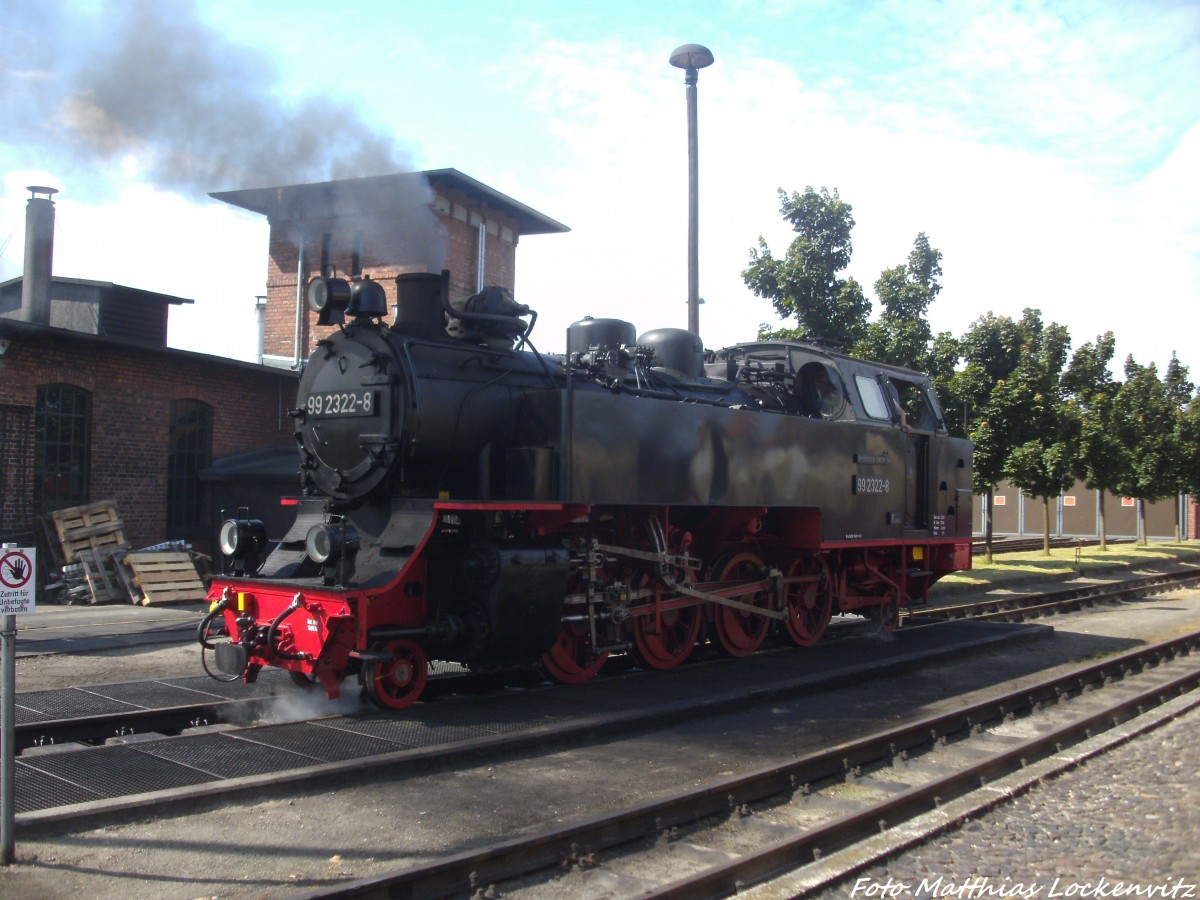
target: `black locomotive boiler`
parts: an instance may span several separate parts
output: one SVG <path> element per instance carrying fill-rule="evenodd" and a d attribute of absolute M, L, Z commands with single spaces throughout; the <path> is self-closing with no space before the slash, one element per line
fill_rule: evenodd
<path fill-rule="evenodd" d="M 200 639 L 223 672 L 253 680 L 263 666 L 283 667 L 302 683 L 318 682 L 332 698 L 351 675 L 377 705 L 400 709 L 420 697 L 432 658 L 485 667 L 538 661 L 561 682 L 582 682 L 597 673 L 611 653 L 629 653 L 643 666 L 665 670 L 683 662 L 702 639 L 733 655 L 750 654 L 777 628 L 799 646 L 816 643 L 833 614 L 859 614 L 890 630 L 906 605 L 923 602 L 936 579 L 971 565 L 971 445 L 948 435 L 928 378 L 913 371 L 862 361 L 805 342 L 763 341 L 706 353 L 697 335 L 674 328 L 638 334 L 628 321 L 585 318 L 569 327 L 565 356 L 540 355 L 527 340 L 536 316 L 500 288 L 487 288 L 458 309 L 448 302 L 448 274 L 400 275 L 395 322 L 386 326 L 383 286 L 368 279 L 314 278 L 306 291 L 322 322 L 342 326 L 318 344 L 301 376 L 295 419 L 302 487 L 295 521 L 270 553 L 260 522 L 232 519 L 221 527 L 229 574 L 213 578 Z"/>

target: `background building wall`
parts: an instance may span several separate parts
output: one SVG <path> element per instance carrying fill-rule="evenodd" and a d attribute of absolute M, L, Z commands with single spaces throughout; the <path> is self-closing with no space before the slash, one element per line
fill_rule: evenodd
<path fill-rule="evenodd" d="M 1063 495 L 1050 500 L 1050 536 L 1098 538 L 1100 533 L 1098 494 L 1078 481 L 1073 488 Z M 998 499 L 993 514 L 993 530 L 995 535 L 1039 536 L 1043 533 L 1042 498 L 1024 496 L 1015 486 L 1002 481 L 994 492 Z M 1106 533 L 1109 538 L 1137 538 L 1138 527 L 1136 502 L 1106 493 L 1105 498 Z M 1174 539 L 1177 520 L 1180 516 L 1174 499 L 1146 504 L 1146 527 L 1149 538 Z M 973 528 L 976 534 L 983 534 L 985 497 L 976 497 Z M 1196 526 L 1192 524 L 1184 538 L 1197 538 Z"/>
<path fill-rule="evenodd" d="M 69 384 L 91 393 L 88 502 L 116 499 L 130 543 L 138 547 L 178 537 L 167 532 L 167 464 L 172 401 L 197 398 L 212 407 L 212 457 L 275 445 L 291 440 L 293 426 L 285 411 L 295 404 L 296 376 L 291 372 L 264 369 L 180 351 L 152 350 L 103 341 L 72 338 L 59 331 L 41 331 L 15 336 L 0 361 L 0 409 L 28 409 L 31 422 L 39 385 Z M 23 449 L 11 441 L 6 447 L 5 467 L 25 467 L 24 497 L 6 497 L 5 503 L 26 509 L 32 488 L 32 428 Z"/>
<path fill-rule="evenodd" d="M 346 210 L 336 215 L 312 216 L 297 219 L 271 218 L 263 354 L 278 360 L 296 359 L 296 329 L 298 305 L 297 276 L 302 287 L 312 277 L 322 273 L 322 259 L 326 259 L 337 277 L 356 275 L 355 256 L 359 257 L 359 271 L 382 284 L 390 306 L 396 302 L 395 277 L 401 273 L 430 271 L 427 262 L 403 259 L 403 248 L 413 245 L 406 221 L 367 208 Z M 476 293 L 480 281 L 479 262 L 480 233 L 485 234 L 483 284 L 503 286 L 515 292 L 516 249 L 520 233 L 515 218 L 468 197 L 464 191 L 440 190 L 434 197 L 433 210 L 446 236 L 444 267 L 450 270 L 450 298 L 452 303 Z M 299 358 L 305 359 L 318 341 L 331 330 L 316 327 L 316 314 L 302 308 Z M 298 272 L 301 245 L 305 255 L 303 272 Z"/>

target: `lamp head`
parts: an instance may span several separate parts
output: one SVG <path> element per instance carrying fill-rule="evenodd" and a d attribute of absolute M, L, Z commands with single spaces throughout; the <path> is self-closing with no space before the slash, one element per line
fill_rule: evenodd
<path fill-rule="evenodd" d="M 698 44 L 685 44 L 675 49 L 670 58 L 671 65 L 685 70 L 689 69 L 695 70 L 713 65 L 714 59 L 712 52 L 707 48 Z"/>

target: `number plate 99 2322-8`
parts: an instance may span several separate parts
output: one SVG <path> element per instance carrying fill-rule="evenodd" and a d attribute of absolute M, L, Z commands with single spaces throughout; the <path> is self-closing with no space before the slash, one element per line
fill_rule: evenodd
<path fill-rule="evenodd" d="M 890 490 L 890 479 L 879 477 L 855 475 L 852 479 L 852 494 L 888 494 Z"/>
<path fill-rule="evenodd" d="M 305 410 L 310 416 L 323 417 L 374 416 L 376 409 L 374 390 L 362 390 L 361 391 L 321 392 L 310 394 L 305 405 Z"/>

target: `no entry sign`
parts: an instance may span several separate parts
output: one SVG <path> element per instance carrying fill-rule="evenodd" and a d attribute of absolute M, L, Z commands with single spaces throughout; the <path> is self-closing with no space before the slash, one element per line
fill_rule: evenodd
<path fill-rule="evenodd" d="M 36 606 L 35 587 L 35 576 L 36 548 L 14 548 L 10 546 L 0 551 L 0 615 L 14 615 L 33 612 Z"/>
<path fill-rule="evenodd" d="M 15 660 L 16 614 L 32 612 L 35 606 L 35 549 L 19 547 L 10 543 L 0 545 L 0 864 L 7 866 L 14 862 L 15 840 Z"/>

